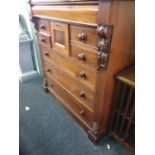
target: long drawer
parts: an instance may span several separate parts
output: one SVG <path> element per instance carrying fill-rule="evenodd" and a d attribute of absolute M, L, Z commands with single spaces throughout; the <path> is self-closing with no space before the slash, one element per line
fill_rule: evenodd
<path fill-rule="evenodd" d="M 90 111 L 79 103 L 68 91 L 68 90 L 65 89 L 60 83 L 49 76 L 47 76 L 48 84 L 48 88 L 50 92 L 51 90 L 51 93 L 56 93 L 58 96 L 59 100 L 61 100 L 61 103 L 78 119 L 85 125 L 89 128 L 92 126 L 93 119 L 93 115 L 94 113 Z"/>
<path fill-rule="evenodd" d="M 74 96 L 86 107 L 93 111 L 94 105 L 95 92 L 92 91 L 85 86 L 78 80 L 77 80 L 73 77 L 68 74 L 62 69 L 57 65 L 51 62 L 52 63 L 48 63 L 47 61 L 44 61 L 45 67 L 45 74 L 47 74 L 51 76 L 60 83 Z"/>
<path fill-rule="evenodd" d="M 78 79 L 85 85 L 94 91 L 95 91 L 96 82 L 97 72 L 96 70 L 86 66 L 80 63 L 79 63 L 72 58 L 64 57 L 66 56 L 61 55 L 55 51 L 52 50 L 43 46 L 42 47 L 42 52 L 43 57 L 47 60 L 49 60 L 60 66 L 60 68 L 63 68 L 69 74 L 74 77 Z"/>

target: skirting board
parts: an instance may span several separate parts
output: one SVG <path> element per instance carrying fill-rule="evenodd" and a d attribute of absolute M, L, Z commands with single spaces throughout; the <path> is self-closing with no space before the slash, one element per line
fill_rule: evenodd
<path fill-rule="evenodd" d="M 21 72 L 20 78 L 19 78 L 21 82 L 27 81 L 33 79 L 38 78 L 39 77 L 37 71 L 28 71 L 30 72 L 22 73 Z"/>

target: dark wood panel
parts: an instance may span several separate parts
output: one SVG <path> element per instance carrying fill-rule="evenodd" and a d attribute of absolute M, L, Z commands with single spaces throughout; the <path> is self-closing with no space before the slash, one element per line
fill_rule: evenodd
<path fill-rule="evenodd" d="M 134 63 L 134 38 L 135 40 L 134 33 L 134 1 L 100 1 L 99 5 L 98 23 L 103 24 L 112 25 L 113 27 L 112 37 L 111 41 L 110 54 L 109 60 L 108 67 L 107 69 L 98 73 L 97 79 L 96 90 L 101 91 L 99 92 L 104 92 L 103 94 L 99 93 L 97 93 L 96 100 L 98 101 L 96 107 L 94 107 L 95 111 L 95 118 L 94 118 L 100 125 L 100 127 L 99 132 L 102 136 L 108 123 L 109 117 L 112 101 L 112 96 L 114 88 L 115 83 L 114 79 L 114 75 L 118 73 L 122 69 L 127 67 Z M 104 17 L 104 15 L 105 14 L 108 16 Z M 104 72 L 104 77 L 102 73 L 102 72 Z M 106 9 L 103 8 L 106 7 Z M 101 83 L 102 80 L 102 85 Z"/>

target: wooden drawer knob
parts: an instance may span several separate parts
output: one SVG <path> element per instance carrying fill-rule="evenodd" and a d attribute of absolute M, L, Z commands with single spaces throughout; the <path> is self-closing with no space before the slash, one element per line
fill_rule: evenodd
<path fill-rule="evenodd" d="M 40 38 L 41 43 L 42 42 L 45 42 L 45 38 Z"/>
<path fill-rule="evenodd" d="M 79 94 L 79 95 L 81 98 L 85 98 L 85 94 L 84 91 L 81 91 Z"/>
<path fill-rule="evenodd" d="M 44 55 L 48 57 L 49 57 L 49 53 L 47 52 L 46 51 Z"/>
<path fill-rule="evenodd" d="M 86 73 L 83 71 L 80 72 L 80 77 L 82 78 L 86 78 Z"/>
<path fill-rule="evenodd" d="M 40 29 L 45 29 L 46 28 L 44 24 L 41 24 L 40 27 Z"/>
<path fill-rule="evenodd" d="M 49 69 L 45 70 L 49 73 L 51 72 L 51 69 Z"/>
<path fill-rule="evenodd" d="M 83 116 L 85 115 L 85 112 L 82 110 L 78 113 Z"/>
<path fill-rule="evenodd" d="M 82 61 L 86 60 L 86 57 L 84 53 L 80 53 L 79 55 L 78 53 L 78 59 L 80 60 L 84 60 Z"/>
<path fill-rule="evenodd" d="M 82 33 L 78 34 L 78 37 L 80 41 L 85 41 L 87 38 L 87 34 L 84 32 L 80 32 Z"/>

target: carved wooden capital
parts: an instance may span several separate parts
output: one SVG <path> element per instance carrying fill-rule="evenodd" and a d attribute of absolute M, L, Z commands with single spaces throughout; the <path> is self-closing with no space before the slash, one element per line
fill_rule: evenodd
<path fill-rule="evenodd" d="M 99 38 L 98 49 L 98 69 L 102 69 L 100 68 L 106 69 L 108 65 L 110 51 L 110 47 L 112 32 L 112 26 L 103 25 L 99 25 L 97 29 L 98 34 Z"/>

